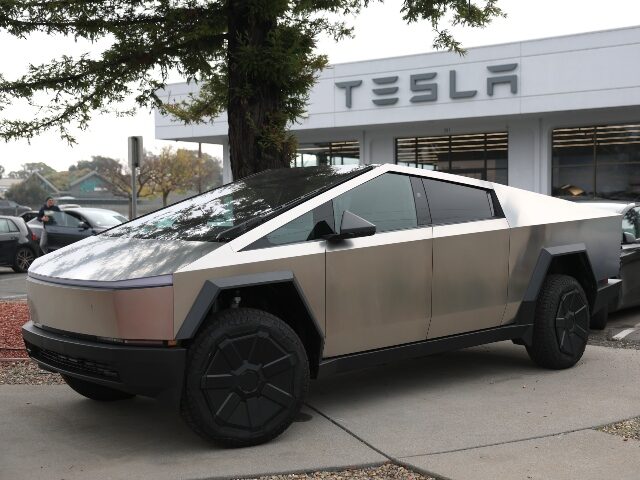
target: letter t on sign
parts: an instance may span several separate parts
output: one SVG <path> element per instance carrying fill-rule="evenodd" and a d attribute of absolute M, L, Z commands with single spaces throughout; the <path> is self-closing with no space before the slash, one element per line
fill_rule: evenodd
<path fill-rule="evenodd" d="M 346 100 L 345 104 L 347 108 L 352 108 L 352 88 L 358 87 L 362 84 L 362 80 L 352 80 L 354 81 L 338 82 L 335 83 L 336 87 L 343 89 L 345 89 Z"/>

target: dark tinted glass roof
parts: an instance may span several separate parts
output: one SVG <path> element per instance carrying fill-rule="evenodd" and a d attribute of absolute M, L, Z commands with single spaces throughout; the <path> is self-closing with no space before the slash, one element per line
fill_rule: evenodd
<path fill-rule="evenodd" d="M 103 234 L 111 237 L 202 241 L 227 240 L 241 234 L 265 220 L 320 192 L 333 187 L 368 170 L 371 167 L 355 166 L 344 167 L 330 166 L 303 168 L 289 168 L 270 170 L 253 175 L 157 211 L 104 232 Z"/>

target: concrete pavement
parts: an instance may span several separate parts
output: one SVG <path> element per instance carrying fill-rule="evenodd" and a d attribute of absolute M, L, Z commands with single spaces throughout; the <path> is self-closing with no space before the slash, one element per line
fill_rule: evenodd
<path fill-rule="evenodd" d="M 549 479 L 580 478 L 583 471 L 585 478 L 637 479 L 640 468 L 640 443 L 591 430 L 596 426 L 640 415 L 640 351 L 589 346 L 583 360 L 573 370 L 545 371 L 531 365 L 523 348 L 504 343 L 449 353 L 348 374 L 313 382 L 305 415 L 279 438 L 269 444 L 248 449 L 222 450 L 205 443 L 185 427 L 174 412 L 153 401 L 141 399 L 113 404 L 102 404 L 83 399 L 64 386 L 0 386 L 0 442 L 0 474 L 13 479 L 42 478 L 185 479 L 252 476 L 278 472 L 303 471 L 380 463 L 389 459 L 432 474 L 440 478 L 480 480 L 542 478 Z"/>
<path fill-rule="evenodd" d="M 12 269 L 3 267 L 0 267 L 0 300 L 17 300 L 26 298 L 26 273 L 20 274 L 14 273 Z"/>

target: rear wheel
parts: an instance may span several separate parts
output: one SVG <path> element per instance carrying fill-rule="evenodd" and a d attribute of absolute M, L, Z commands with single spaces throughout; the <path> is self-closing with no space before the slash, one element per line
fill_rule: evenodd
<path fill-rule="evenodd" d="M 73 390 L 87 398 L 98 401 L 115 401 L 129 399 L 135 396 L 135 395 L 114 389 L 66 375 L 61 375 L 63 379 Z"/>
<path fill-rule="evenodd" d="M 530 357 L 537 364 L 543 367 L 553 369 L 562 369 L 571 367 L 580 360 L 586 347 L 588 338 L 590 317 L 588 301 L 582 287 L 575 278 L 565 275 L 548 275 L 541 289 L 536 306 L 532 343 L 527 348 Z"/>
<path fill-rule="evenodd" d="M 187 373 L 180 411 L 188 425 L 201 436 L 219 443 L 233 447 L 254 445 L 266 442 L 282 433 L 292 422 L 299 411 L 308 389 L 309 381 L 309 367 L 305 349 L 295 332 L 283 321 L 267 312 L 246 308 L 239 308 L 220 312 L 205 329 L 199 333 L 189 351 L 187 365 Z"/>
<path fill-rule="evenodd" d="M 20 247 L 17 251 L 14 261 L 13 270 L 18 273 L 22 273 L 26 272 L 34 260 L 35 256 L 34 252 L 28 247 Z"/>

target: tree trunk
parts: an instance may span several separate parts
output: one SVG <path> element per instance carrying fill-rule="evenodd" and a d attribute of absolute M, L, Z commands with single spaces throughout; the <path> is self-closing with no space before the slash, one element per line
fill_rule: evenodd
<path fill-rule="evenodd" d="M 251 15 L 246 0 L 228 0 L 228 70 L 229 94 L 227 111 L 229 131 L 230 162 L 234 181 L 270 168 L 285 168 L 290 166 L 290 154 L 288 146 L 284 141 L 273 141 L 274 132 L 283 133 L 274 137 L 285 138 L 284 132 L 286 125 L 279 126 L 274 117 L 283 101 L 281 91 L 264 80 L 259 71 L 251 70 L 251 65 L 240 65 L 238 58 L 242 47 L 247 45 L 259 52 L 269 48 L 268 35 L 277 25 L 275 19 L 265 19 L 263 15 Z"/>
<path fill-rule="evenodd" d="M 167 202 L 168 196 L 170 193 L 170 191 L 162 191 L 162 195 L 163 207 L 165 207 L 167 206 Z"/>

